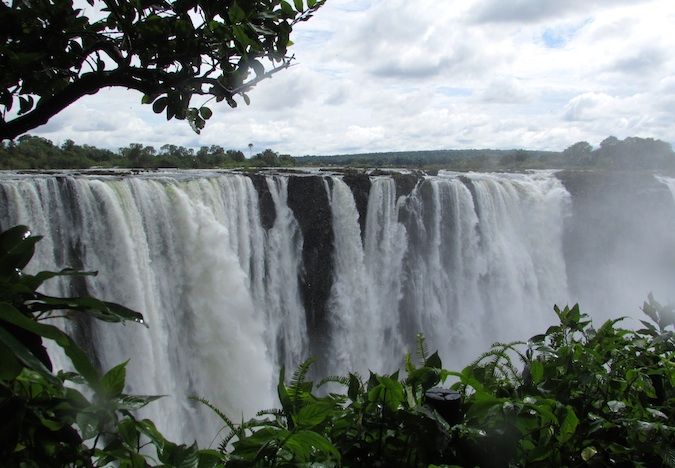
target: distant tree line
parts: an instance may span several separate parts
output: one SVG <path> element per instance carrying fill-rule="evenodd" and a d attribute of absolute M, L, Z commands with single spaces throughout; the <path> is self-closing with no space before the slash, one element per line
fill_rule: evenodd
<path fill-rule="evenodd" d="M 171 144 L 165 144 L 158 149 L 137 143 L 132 143 L 116 151 L 103 149 L 88 145 L 79 145 L 71 140 L 66 140 L 60 147 L 44 137 L 25 135 L 15 141 L 3 142 L 0 146 L 0 169 L 74 169 L 98 167 L 103 168 L 174 168 L 187 169 L 278 166 L 293 166 L 296 161 L 289 155 L 280 155 L 271 149 L 267 149 L 247 159 L 242 151 L 231 149 L 225 149 L 220 145 L 203 146 L 196 150 Z"/>
<path fill-rule="evenodd" d="M 475 170 L 488 171 L 556 168 L 555 169 L 589 168 L 620 169 L 675 169 L 675 155 L 670 144 L 663 141 L 650 138 L 629 137 L 622 141 L 611 135 L 601 142 L 599 147 L 595 149 L 586 141 L 578 142 L 561 152 L 545 151 L 532 151 L 521 149 L 501 150 L 479 149 L 390 152 L 324 156 L 310 156 L 296 157 L 296 162 L 301 165 L 327 165 L 361 167 L 411 167 L 425 169 L 435 169 L 448 168 L 456 170 Z"/>
<path fill-rule="evenodd" d="M 601 142 L 599 147 L 595 149 L 587 142 L 583 141 L 575 143 L 563 151 L 559 159 L 568 165 L 574 166 L 636 169 L 675 168 L 675 155 L 670 144 L 660 140 L 650 138 L 628 137 L 622 141 L 611 135 Z"/>
<path fill-rule="evenodd" d="M 15 141 L 4 142 L 0 146 L 0 169 L 67 169 L 100 167 L 205 169 L 210 168 L 303 166 L 330 166 L 441 169 L 488 171 L 556 168 L 561 169 L 590 168 L 609 169 L 675 169 L 675 155 L 670 144 L 653 138 L 629 137 L 623 140 L 611 136 L 602 141 L 598 148 L 594 148 L 586 141 L 577 142 L 560 152 L 546 151 L 531 151 L 522 149 L 502 150 L 481 149 L 370 153 L 346 155 L 294 157 L 267 149 L 247 159 L 242 151 L 224 148 L 218 145 L 203 146 L 196 150 L 171 144 L 165 144 L 159 148 L 133 143 L 116 151 L 79 144 L 67 139 L 60 147 L 47 139 L 26 134 Z"/>

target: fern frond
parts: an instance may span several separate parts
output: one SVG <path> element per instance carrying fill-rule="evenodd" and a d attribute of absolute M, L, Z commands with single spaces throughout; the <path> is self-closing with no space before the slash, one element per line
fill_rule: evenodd
<path fill-rule="evenodd" d="M 317 389 L 327 383 L 335 383 L 348 387 L 349 385 L 349 378 L 344 376 L 328 376 L 324 378 L 317 384 Z"/>
<path fill-rule="evenodd" d="M 218 447 L 218 449 L 221 453 L 225 453 L 228 451 L 228 447 L 227 447 L 229 443 L 234 437 L 238 435 L 237 432 L 231 431 L 230 431 L 226 437 L 221 441 Z"/>
<path fill-rule="evenodd" d="M 429 355 L 429 353 L 424 335 L 421 333 L 416 334 L 416 355 L 420 363 L 423 367 Z"/>
<path fill-rule="evenodd" d="M 410 374 L 416 370 L 416 367 L 412 361 L 412 357 L 408 351 L 405 355 L 405 368 L 407 373 Z"/>
<path fill-rule="evenodd" d="M 195 396 L 190 396 L 189 399 L 193 401 L 196 401 L 203 404 L 209 408 L 220 417 L 227 427 L 229 427 L 231 431 L 238 431 L 237 426 L 218 408 L 209 401 L 204 398 L 199 397 Z"/>
<path fill-rule="evenodd" d="M 277 408 L 273 408 L 271 409 L 267 409 L 261 410 L 256 413 L 256 416 L 260 417 L 261 416 L 267 416 L 281 417 L 285 416 L 283 410 Z"/>
<path fill-rule="evenodd" d="M 311 365 L 315 362 L 315 358 L 309 358 L 300 364 L 293 374 L 290 384 L 289 389 L 301 389 L 303 383 L 305 383 L 305 379 Z"/>
<path fill-rule="evenodd" d="M 306 376 L 312 364 L 315 360 L 315 358 L 309 358 L 299 365 L 293 375 L 288 389 L 288 393 L 292 400 L 291 404 L 294 412 L 298 408 L 298 404 L 303 397 L 305 392 Z"/>

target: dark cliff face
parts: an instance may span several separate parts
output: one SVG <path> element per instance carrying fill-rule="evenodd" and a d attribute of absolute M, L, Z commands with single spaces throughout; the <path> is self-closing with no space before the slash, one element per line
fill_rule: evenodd
<path fill-rule="evenodd" d="M 301 292 L 307 316 L 311 352 L 315 355 L 322 355 L 317 350 L 326 349 L 328 334 L 328 321 L 327 304 L 331 291 L 333 279 L 333 258 L 334 242 L 329 201 L 323 177 L 290 176 L 288 186 L 288 204 L 299 224 L 303 237 L 303 269 L 301 281 Z"/>
<path fill-rule="evenodd" d="M 370 177 L 366 174 L 346 174 L 343 178 L 343 180 L 350 189 L 354 197 L 355 204 L 359 215 L 359 223 L 361 231 L 361 237 L 364 238 L 366 220 L 367 218 L 368 202 L 371 185 Z"/>
<path fill-rule="evenodd" d="M 578 301 L 588 313 L 598 310 L 611 311 L 614 316 L 639 314 L 638 307 L 652 290 L 658 296 L 672 289 L 673 267 L 675 260 L 675 204 L 668 188 L 646 172 L 564 171 L 556 174 L 571 195 L 570 212 L 564 221 L 563 244 L 571 301 Z"/>
<path fill-rule="evenodd" d="M 250 177 L 258 195 L 258 201 L 261 218 L 261 224 L 265 230 L 269 230 L 273 226 L 276 219 L 276 212 L 273 199 L 270 193 L 266 178 L 264 175 L 252 174 L 248 177 Z"/>
<path fill-rule="evenodd" d="M 424 179 L 424 174 L 417 172 L 409 174 L 393 173 L 392 176 L 395 182 L 396 188 L 397 197 L 410 195 L 417 185 Z"/>

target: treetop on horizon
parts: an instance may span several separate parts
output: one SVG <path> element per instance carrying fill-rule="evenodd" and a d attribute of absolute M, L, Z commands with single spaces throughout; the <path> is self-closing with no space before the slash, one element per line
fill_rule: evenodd
<path fill-rule="evenodd" d="M 70 0 L 1 0 L 0 5 L 0 140 L 13 139 L 41 125 L 82 97 L 109 87 L 123 87 L 143 93 L 142 103 L 151 104 L 156 114 L 165 112 L 167 119 L 186 119 L 198 134 L 213 113 L 205 104 L 194 105 L 193 97 L 205 96 L 207 100 L 225 101 L 232 107 L 237 107 L 235 96 L 240 95 L 246 104 L 250 102 L 246 92 L 260 81 L 289 66 L 293 57 L 287 54 L 293 25 L 310 18 L 325 0 L 249 0 L 85 0 L 95 9 L 91 19 Z"/>

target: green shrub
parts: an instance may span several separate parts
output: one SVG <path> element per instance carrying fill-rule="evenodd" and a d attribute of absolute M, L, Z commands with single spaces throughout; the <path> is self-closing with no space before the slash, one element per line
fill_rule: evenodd
<path fill-rule="evenodd" d="M 278 388 L 281 409 L 259 412 L 258 417 L 237 425 L 221 414 L 231 432 L 219 447 L 229 466 L 481 466 L 485 467 L 516 466 L 675 466 L 674 391 L 675 374 L 673 326 L 675 315 L 672 308 L 661 306 L 651 296 L 643 309 L 654 323 L 643 322 L 644 328 L 635 331 L 616 327 L 620 319 L 609 321 L 596 330 L 578 307 L 555 310 L 560 323 L 525 343 L 498 344 L 460 372 L 445 371 L 437 354 L 428 355 L 421 337 L 418 344 L 417 367 L 407 355 L 406 376 L 370 374 L 366 382 L 356 374 L 325 379 L 317 387 L 329 381 L 344 386 L 346 391 L 320 396 L 305 376 L 311 360 L 302 365 L 287 386 L 282 370 Z M 444 420 L 426 395 L 433 386 L 455 379 L 451 386 L 462 398 L 460 421 Z"/>

